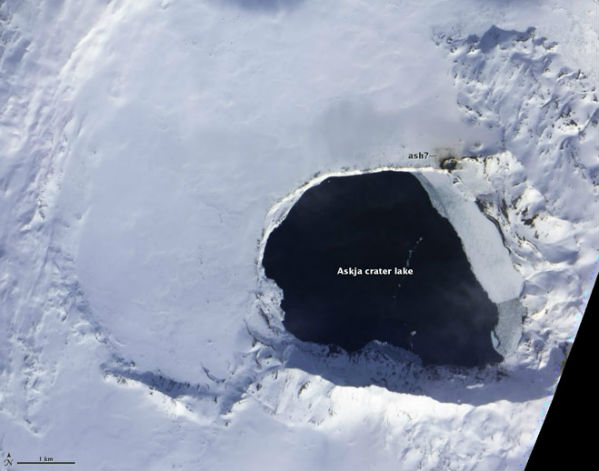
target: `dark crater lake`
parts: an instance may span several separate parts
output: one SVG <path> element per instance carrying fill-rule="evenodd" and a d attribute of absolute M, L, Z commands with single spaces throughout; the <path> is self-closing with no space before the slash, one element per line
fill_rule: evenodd
<path fill-rule="evenodd" d="M 283 290 L 284 327 L 300 340 L 339 347 L 349 352 L 356 352 L 374 339 L 412 351 L 426 364 L 476 366 L 499 362 L 504 358 L 493 349 L 490 334 L 498 319 L 498 311 L 474 275 L 455 229 L 433 206 L 427 193 L 416 177 L 408 172 L 386 171 L 352 176 L 331 177 L 304 192 L 281 223 L 268 237 L 263 259 L 265 274 Z"/>

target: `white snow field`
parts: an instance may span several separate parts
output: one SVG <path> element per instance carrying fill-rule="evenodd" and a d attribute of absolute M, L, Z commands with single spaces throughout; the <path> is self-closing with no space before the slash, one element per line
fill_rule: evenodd
<path fill-rule="evenodd" d="M 238 469 L 513 470 L 525 467 L 595 279 L 599 252 L 598 3 L 594 0 L 475 1 L 155 0 L 0 0 L 0 466 L 24 470 L 16 461 L 76 461 L 72 469 Z M 455 225 L 475 273 L 501 312 L 493 341 L 506 360 L 485 368 L 426 367 L 411 353 L 376 341 L 354 356 L 297 340 L 283 329 L 279 287 L 264 277 L 261 260 L 266 238 L 305 189 L 329 176 L 380 169 L 415 170 L 438 208 Z M 428 159 L 408 159 L 415 152 L 429 152 Z"/>

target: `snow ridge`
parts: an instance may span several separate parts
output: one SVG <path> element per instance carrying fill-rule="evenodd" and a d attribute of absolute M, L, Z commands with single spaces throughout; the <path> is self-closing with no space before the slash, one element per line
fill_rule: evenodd
<path fill-rule="evenodd" d="M 595 134 L 599 119 L 599 110 L 596 86 L 589 81 L 581 70 L 572 70 L 563 63 L 557 44 L 537 35 L 535 28 L 528 28 L 525 32 L 509 31 L 493 26 L 480 37 L 474 35 L 458 40 L 440 35 L 435 38 L 438 43 L 444 40 L 454 61 L 454 80 L 458 90 L 458 104 L 473 124 L 502 129 L 502 150 L 509 150 L 526 169 L 529 180 L 547 199 L 556 216 L 581 218 L 592 214 L 592 209 L 584 205 L 572 204 L 575 196 L 569 188 L 582 186 L 585 192 L 596 196 L 599 172 Z"/>
<path fill-rule="evenodd" d="M 35 434 L 42 433 L 43 427 L 32 418 L 56 378 L 59 362 L 64 360 L 64 352 L 50 332 L 58 333 L 64 345 L 79 342 L 79 335 L 96 335 L 85 321 L 74 329 L 65 322 L 69 314 L 85 312 L 85 302 L 72 272 L 64 270 L 70 258 L 61 247 L 51 241 L 58 228 L 54 212 L 70 144 L 68 135 L 74 130 L 70 103 L 65 98 L 59 77 L 61 65 L 68 61 L 72 49 L 89 24 L 93 22 L 101 2 L 90 3 L 86 8 L 67 2 L 59 6 L 49 3 L 38 6 L 17 2 L 1 2 L 0 7 L 0 151 L 0 224 L 4 230 L 0 240 L 0 327 L 6 339 L 0 346 L 0 379 L 4 387 L 0 399 L 0 411 Z M 67 28 L 72 33 L 66 38 L 62 37 L 61 28 Z M 42 26 L 49 22 L 55 25 L 56 29 L 47 29 Z M 78 25 L 73 27 L 70 22 L 74 16 L 79 19 Z"/>

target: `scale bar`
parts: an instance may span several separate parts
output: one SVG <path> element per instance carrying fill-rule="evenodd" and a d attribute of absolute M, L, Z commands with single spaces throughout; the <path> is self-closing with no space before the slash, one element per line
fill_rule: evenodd
<path fill-rule="evenodd" d="M 50 464 L 65 465 L 76 464 L 76 462 L 72 461 L 46 461 L 48 462 L 42 461 L 18 461 L 17 464 L 28 465 L 52 465 Z"/>

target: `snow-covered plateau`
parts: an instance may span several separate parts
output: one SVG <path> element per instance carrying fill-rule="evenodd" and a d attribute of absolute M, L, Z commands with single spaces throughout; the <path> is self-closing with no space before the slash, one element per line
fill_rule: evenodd
<path fill-rule="evenodd" d="M 419 469 L 486 470 L 523 469 L 532 449 L 597 274 L 599 226 L 599 5 L 597 0 L 533 0 L 529 1 L 307 0 L 0 0 L 0 466 L 21 470 L 16 461 L 75 461 L 74 469 Z M 260 265 L 267 238 L 304 191 L 329 176 L 384 170 L 414 171 L 439 211 L 455 226 L 473 270 L 501 314 L 492 339 L 505 361 L 481 368 L 426 366 L 413 353 L 374 341 L 357 355 L 298 340 L 283 329 L 280 290 Z M 408 158 L 419 151 L 428 158 Z"/>

